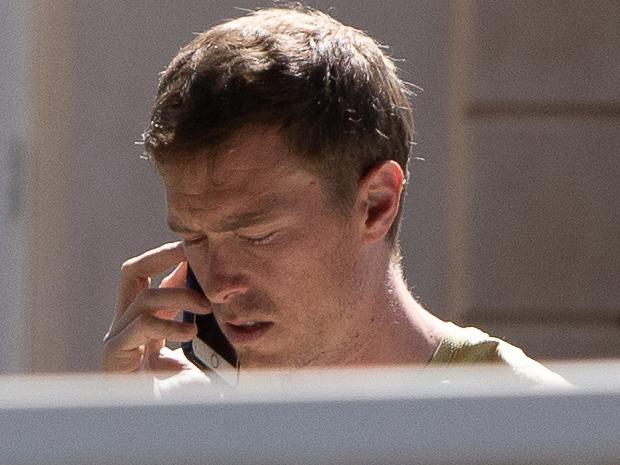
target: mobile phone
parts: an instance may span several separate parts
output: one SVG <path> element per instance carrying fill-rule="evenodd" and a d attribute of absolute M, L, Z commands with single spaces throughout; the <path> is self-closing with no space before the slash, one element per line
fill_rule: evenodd
<path fill-rule="evenodd" d="M 182 343 L 182 349 L 186 357 L 199 368 L 208 370 L 229 385 L 236 386 L 238 382 L 239 370 L 239 363 L 236 352 L 220 328 L 213 314 L 200 315 L 187 311 L 183 311 L 183 321 L 196 324 L 198 331 L 196 336 L 190 341 Z M 188 265 L 185 287 L 203 292 L 192 270 Z"/>

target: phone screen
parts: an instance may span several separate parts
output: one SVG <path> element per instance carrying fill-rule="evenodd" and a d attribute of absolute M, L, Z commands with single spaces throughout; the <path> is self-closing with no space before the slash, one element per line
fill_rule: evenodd
<path fill-rule="evenodd" d="M 214 373 L 225 382 L 230 385 L 237 385 L 238 378 L 239 363 L 234 349 L 221 330 L 213 314 L 199 315 L 184 310 L 183 315 L 183 321 L 195 323 L 198 329 L 196 337 L 190 341 L 183 343 L 181 348 L 188 359 L 202 369 L 206 369 Z M 192 270 L 188 264 L 186 283 L 186 287 L 203 292 Z"/>

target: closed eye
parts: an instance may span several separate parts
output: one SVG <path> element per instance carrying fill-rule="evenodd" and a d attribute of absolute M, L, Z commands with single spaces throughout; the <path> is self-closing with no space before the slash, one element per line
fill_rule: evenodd
<path fill-rule="evenodd" d="M 206 236 L 198 236 L 200 237 L 190 238 L 185 238 L 183 239 L 183 243 L 185 247 L 191 247 L 197 245 L 199 245 L 202 241 L 206 240 Z"/>
<path fill-rule="evenodd" d="M 254 245 L 266 245 L 277 235 L 277 231 L 268 233 L 260 236 L 238 236 Z"/>

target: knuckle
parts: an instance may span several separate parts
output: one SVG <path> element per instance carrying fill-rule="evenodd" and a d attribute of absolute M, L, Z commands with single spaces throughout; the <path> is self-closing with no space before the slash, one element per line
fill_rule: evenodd
<path fill-rule="evenodd" d="M 143 314 L 137 318 L 137 323 L 138 331 L 145 336 L 150 339 L 159 339 L 165 337 L 166 334 L 165 325 L 162 325 L 162 321 L 157 318 L 150 315 Z"/>
<path fill-rule="evenodd" d="M 109 329 L 105 334 L 103 338 L 104 350 L 113 347 L 117 342 L 119 332 L 115 321 Z"/>
<path fill-rule="evenodd" d="M 119 341 L 117 335 L 110 335 L 109 333 L 104 337 L 103 354 L 104 357 L 108 356 L 117 352 L 119 347 Z"/>
<path fill-rule="evenodd" d="M 148 280 L 148 276 L 144 272 L 144 265 L 143 260 L 139 257 L 134 257 L 124 262 L 121 266 L 120 274 L 122 279 L 126 281 L 139 280 Z"/>
<path fill-rule="evenodd" d="M 134 320 L 133 326 L 135 327 L 137 332 L 143 333 L 147 332 L 150 327 L 152 324 L 151 320 L 148 316 L 144 314 L 139 314 Z"/>
<path fill-rule="evenodd" d="M 121 268 L 121 274 L 124 276 L 128 276 L 134 274 L 134 270 L 136 265 L 137 258 L 132 258 L 122 263 Z"/>
<path fill-rule="evenodd" d="M 132 305 L 135 307 L 143 308 L 149 299 L 149 294 L 148 289 L 141 289 L 136 295 L 133 301 L 132 300 Z"/>
<path fill-rule="evenodd" d="M 147 288 L 139 291 L 134 299 L 130 305 L 134 308 L 137 313 L 140 314 L 148 313 L 152 311 L 155 303 L 154 301 L 157 297 L 156 289 L 151 289 Z"/>

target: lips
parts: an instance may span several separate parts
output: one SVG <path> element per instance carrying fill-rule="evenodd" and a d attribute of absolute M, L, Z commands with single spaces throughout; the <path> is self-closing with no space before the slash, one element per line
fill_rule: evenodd
<path fill-rule="evenodd" d="M 250 320 L 236 320 L 225 324 L 225 330 L 226 334 L 233 346 L 241 346 L 255 343 L 265 335 L 273 326 L 273 322 L 268 321 Z"/>

